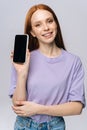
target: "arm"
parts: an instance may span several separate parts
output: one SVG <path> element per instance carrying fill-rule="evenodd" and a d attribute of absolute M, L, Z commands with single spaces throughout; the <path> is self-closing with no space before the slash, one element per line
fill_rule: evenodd
<path fill-rule="evenodd" d="M 17 81 L 16 88 L 13 95 L 12 100 L 13 104 L 16 105 L 16 101 L 25 101 L 26 99 L 26 77 L 22 76 L 24 75 L 18 74 L 17 77 Z"/>
<path fill-rule="evenodd" d="M 57 105 L 45 106 L 38 106 L 40 107 L 37 113 L 38 114 L 44 114 L 54 116 L 63 116 L 76 115 L 80 114 L 82 110 L 83 105 L 81 104 L 83 103 L 77 102 L 68 102 L 66 103 Z"/>
<path fill-rule="evenodd" d="M 81 104 L 83 103 L 77 102 L 69 102 L 62 104 L 56 105 L 52 105 L 48 106 L 37 104 L 33 102 L 25 101 L 21 101 L 16 103 L 21 106 L 13 106 L 13 109 L 16 114 L 20 116 L 30 116 L 38 114 L 44 115 L 57 116 L 64 116 L 75 115 L 79 115 L 81 113 L 83 105 Z"/>
<path fill-rule="evenodd" d="M 12 99 L 13 104 L 16 105 L 17 105 L 16 102 L 17 101 L 26 101 L 26 95 L 27 97 L 26 92 L 26 84 L 28 72 L 29 64 L 30 55 L 29 51 L 26 52 L 27 56 L 26 54 L 26 60 L 24 64 L 18 64 L 13 62 L 13 52 L 11 56 L 13 64 L 16 70 L 17 74 L 17 81 L 16 86 Z"/>

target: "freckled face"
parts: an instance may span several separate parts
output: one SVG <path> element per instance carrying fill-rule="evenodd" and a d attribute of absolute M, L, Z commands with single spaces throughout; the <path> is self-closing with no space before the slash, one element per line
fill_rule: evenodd
<path fill-rule="evenodd" d="M 39 42 L 39 44 L 46 43 L 44 44 L 49 44 L 54 42 L 55 37 L 57 33 L 57 25 L 53 17 L 53 16 L 49 11 L 45 10 L 38 9 L 32 16 L 31 20 L 31 24 L 32 28 L 31 33 L 33 36 L 37 37 L 37 38 Z"/>

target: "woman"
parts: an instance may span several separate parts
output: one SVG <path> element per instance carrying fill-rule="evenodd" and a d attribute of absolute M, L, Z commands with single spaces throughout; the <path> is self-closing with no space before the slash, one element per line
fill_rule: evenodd
<path fill-rule="evenodd" d="M 82 112 L 82 108 L 85 106 L 84 87 L 84 73 L 81 61 L 79 57 L 72 54 L 66 51 L 61 32 L 58 20 L 55 14 L 51 8 L 46 5 L 41 4 L 33 6 L 29 11 L 28 11 L 25 22 L 25 33 L 29 35 L 29 47 L 26 53 L 27 53 L 26 58 L 26 62 L 23 64 L 17 64 L 13 62 L 12 74 L 11 79 L 11 87 L 9 95 L 12 97 L 13 106 L 12 107 L 14 111 L 17 115 L 17 118 L 15 123 L 14 130 L 38 130 L 36 129 L 45 130 L 65 130 L 65 123 L 63 117 L 63 116 L 76 115 L 80 114 Z M 13 59 L 13 51 L 11 55 L 12 61 Z"/>

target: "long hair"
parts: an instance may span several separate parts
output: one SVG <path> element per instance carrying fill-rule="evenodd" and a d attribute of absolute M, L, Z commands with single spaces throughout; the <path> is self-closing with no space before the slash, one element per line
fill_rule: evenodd
<path fill-rule="evenodd" d="M 39 9 L 47 10 L 48 11 L 52 14 L 55 21 L 57 25 L 57 33 L 55 39 L 55 45 L 56 43 L 57 47 L 62 48 L 65 50 L 66 50 L 63 40 L 60 27 L 57 17 L 52 9 L 47 5 L 41 4 L 37 4 L 39 5 L 35 5 L 31 7 L 27 13 L 25 21 L 25 24 L 24 33 L 29 35 L 29 42 L 28 47 L 29 51 L 31 51 L 39 48 L 39 45 L 38 40 L 35 36 L 34 38 L 31 33 L 30 33 L 32 29 L 31 22 L 31 18 L 34 12 L 35 12 Z"/>

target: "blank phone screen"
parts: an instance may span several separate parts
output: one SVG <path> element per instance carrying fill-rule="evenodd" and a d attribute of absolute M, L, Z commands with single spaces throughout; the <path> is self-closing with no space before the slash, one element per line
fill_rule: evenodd
<path fill-rule="evenodd" d="M 23 63 L 25 62 L 26 53 L 27 39 L 27 35 L 16 35 L 15 37 L 14 50 L 14 55 L 13 60 L 14 62 Z"/>

